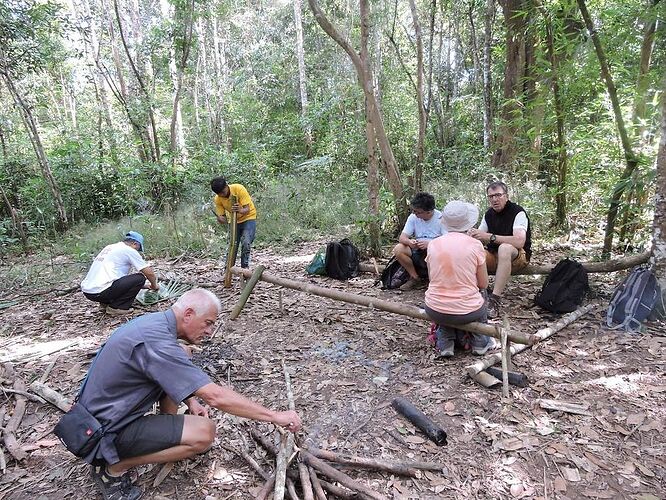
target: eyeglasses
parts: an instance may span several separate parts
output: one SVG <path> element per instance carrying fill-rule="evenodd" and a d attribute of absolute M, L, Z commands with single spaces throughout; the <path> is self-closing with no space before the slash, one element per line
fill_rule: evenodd
<path fill-rule="evenodd" d="M 505 193 L 494 193 L 496 194 L 491 194 L 487 195 L 488 199 L 492 200 L 494 199 L 498 199 L 505 195 Z"/>

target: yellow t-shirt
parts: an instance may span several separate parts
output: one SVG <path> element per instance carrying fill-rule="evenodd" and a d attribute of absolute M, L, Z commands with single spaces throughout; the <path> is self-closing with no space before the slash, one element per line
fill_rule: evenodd
<path fill-rule="evenodd" d="M 237 222 L 240 223 L 250 220 L 256 219 L 256 210 L 252 200 L 246 188 L 240 184 L 229 184 L 230 194 L 228 198 L 220 197 L 222 196 L 216 194 L 213 201 L 215 213 L 219 216 L 224 215 L 230 218 L 232 205 L 231 200 L 231 196 L 236 196 L 238 203 L 242 206 L 249 205 L 249 212 L 246 214 L 238 214 Z"/>

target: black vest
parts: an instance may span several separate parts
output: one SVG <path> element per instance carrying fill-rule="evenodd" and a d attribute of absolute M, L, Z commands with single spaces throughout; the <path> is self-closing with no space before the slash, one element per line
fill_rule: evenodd
<path fill-rule="evenodd" d="M 516 216 L 520 211 L 526 212 L 521 206 L 508 200 L 504 208 L 500 213 L 491 208 L 488 209 L 484 217 L 490 233 L 502 236 L 513 236 L 513 224 Z M 528 261 L 531 257 L 531 224 L 528 216 L 528 226 L 524 248 Z M 493 243 L 488 243 L 488 250 L 495 253 L 498 251 L 499 244 Z"/>

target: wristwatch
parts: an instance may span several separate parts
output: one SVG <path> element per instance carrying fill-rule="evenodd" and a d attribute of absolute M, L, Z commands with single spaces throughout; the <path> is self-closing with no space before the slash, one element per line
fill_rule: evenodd
<path fill-rule="evenodd" d="M 490 239 L 489 237 L 489 242 L 491 243 L 495 243 L 495 242 L 497 238 L 496 234 L 491 234 Z"/>

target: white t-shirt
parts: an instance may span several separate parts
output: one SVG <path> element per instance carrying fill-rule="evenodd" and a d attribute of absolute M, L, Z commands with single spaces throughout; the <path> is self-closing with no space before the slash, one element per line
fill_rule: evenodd
<path fill-rule="evenodd" d="M 513 224 L 513 230 L 520 229 L 527 231 L 528 227 L 528 219 L 525 212 L 521 211 L 515 216 Z M 487 223 L 485 219 L 485 214 L 479 226 L 479 230 L 483 232 L 488 232 L 488 228 Z"/>
<path fill-rule="evenodd" d="M 116 280 L 124 276 L 128 275 L 133 268 L 139 271 L 149 266 L 136 250 L 123 242 L 119 242 L 113 244 L 107 245 L 95 258 L 85 278 L 81 283 L 81 289 L 83 292 L 93 294 L 102 292 L 110 286 Z"/>
<path fill-rule="evenodd" d="M 441 218 L 442 214 L 439 210 L 435 209 L 431 218 L 426 221 L 417 217 L 415 214 L 410 214 L 406 222 L 402 232 L 418 240 L 431 240 L 447 233 L 447 231 L 441 224 Z"/>

